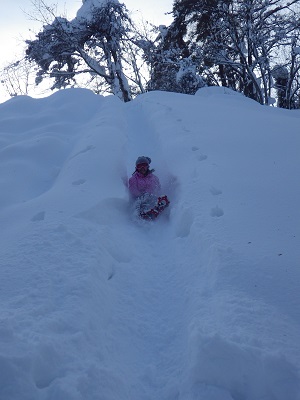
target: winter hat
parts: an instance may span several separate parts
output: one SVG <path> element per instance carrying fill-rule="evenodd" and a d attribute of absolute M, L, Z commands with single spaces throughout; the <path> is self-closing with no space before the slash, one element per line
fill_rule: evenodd
<path fill-rule="evenodd" d="M 151 158 L 144 156 L 140 156 L 136 161 L 136 165 L 144 163 L 147 163 L 149 165 L 151 162 Z"/>

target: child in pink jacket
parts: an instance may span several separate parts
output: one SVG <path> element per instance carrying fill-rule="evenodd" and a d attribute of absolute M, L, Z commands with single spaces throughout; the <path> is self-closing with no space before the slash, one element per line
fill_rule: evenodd
<path fill-rule="evenodd" d="M 153 174 L 153 168 L 152 171 L 149 167 L 151 160 L 149 157 L 141 156 L 136 161 L 136 167 L 135 171 L 132 176 L 129 180 L 129 191 L 133 199 L 135 199 L 141 196 L 146 193 L 150 194 L 159 195 L 159 194 L 161 188 L 159 180 L 157 176 Z"/>

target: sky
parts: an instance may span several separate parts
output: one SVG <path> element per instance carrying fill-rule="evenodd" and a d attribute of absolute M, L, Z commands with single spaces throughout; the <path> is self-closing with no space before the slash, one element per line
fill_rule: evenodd
<path fill-rule="evenodd" d="M 299 292 L 300 270 L 300 186 L 299 131 L 300 111 L 263 106 L 226 87 L 201 88 L 194 96 L 156 91 L 142 94 L 127 104 L 112 96 L 103 97 L 85 89 L 65 89 L 42 99 L 18 96 L 0 105 L 0 400 L 215 400 L 300 400 L 300 303 Z M 129 202 L 127 183 L 133 172 L 137 156 L 148 155 L 162 186 L 161 193 L 169 196 L 170 206 L 153 222 L 139 219 L 134 204 Z"/>
<path fill-rule="evenodd" d="M 22 54 L 24 47 L 24 40 L 34 38 L 34 33 L 40 30 L 41 24 L 33 20 L 30 16 L 34 15 L 34 9 L 33 4 L 34 0 L 12 0 L 14 1 L 5 0 L 6 5 L 2 7 L 0 17 L 0 53 L 1 55 L 0 68 L 17 59 L 18 55 Z M 141 15 L 146 19 L 156 24 L 169 24 L 171 17 L 164 14 L 172 10 L 173 0 L 153 0 L 149 1 L 131 0 L 127 0 L 123 2 L 129 10 L 133 12 L 133 16 L 139 17 Z M 54 4 L 57 5 L 58 14 L 66 14 L 68 18 L 72 19 L 82 4 L 81 0 L 45 0 L 48 5 Z M 0 101 L 2 101 L 7 95 L 1 91 L 3 90 L 0 86 Z"/>

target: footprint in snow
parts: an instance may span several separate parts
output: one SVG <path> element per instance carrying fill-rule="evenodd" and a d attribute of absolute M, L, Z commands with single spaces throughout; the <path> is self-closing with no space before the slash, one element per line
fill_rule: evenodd
<path fill-rule="evenodd" d="M 219 207 L 217 206 L 213 208 L 212 207 L 210 214 L 213 217 L 220 217 L 224 215 L 224 211 Z"/>
<path fill-rule="evenodd" d="M 201 154 L 197 156 L 197 158 L 199 161 L 203 161 L 207 159 L 208 157 L 208 156 L 204 154 Z M 192 148 L 192 152 L 193 151 L 195 152 L 199 150 L 199 147 L 195 146 L 193 146 Z"/>
<path fill-rule="evenodd" d="M 87 181 L 84 179 L 78 179 L 78 180 L 71 182 L 73 183 L 71 184 L 76 186 L 77 185 L 81 185 L 85 183 Z"/>
<path fill-rule="evenodd" d="M 204 154 L 199 154 L 201 155 L 197 156 L 197 158 L 199 161 L 203 161 L 207 159 L 208 157 L 208 156 Z"/>
<path fill-rule="evenodd" d="M 44 211 L 42 211 L 34 215 L 31 219 L 32 223 L 33 222 L 43 221 L 45 218 L 45 216 L 46 212 Z"/>
<path fill-rule="evenodd" d="M 218 195 L 222 194 L 222 190 L 216 188 L 212 186 L 210 189 L 211 194 L 214 195 Z"/>

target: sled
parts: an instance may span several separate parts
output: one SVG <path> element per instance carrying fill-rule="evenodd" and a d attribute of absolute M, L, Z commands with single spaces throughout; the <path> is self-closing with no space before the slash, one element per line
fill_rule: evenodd
<path fill-rule="evenodd" d="M 144 194 L 146 195 L 141 196 L 137 201 L 136 207 L 140 218 L 146 220 L 154 220 L 169 206 L 170 202 L 167 196 L 168 195 L 165 195 L 157 197 L 153 195 L 148 194 Z"/>

